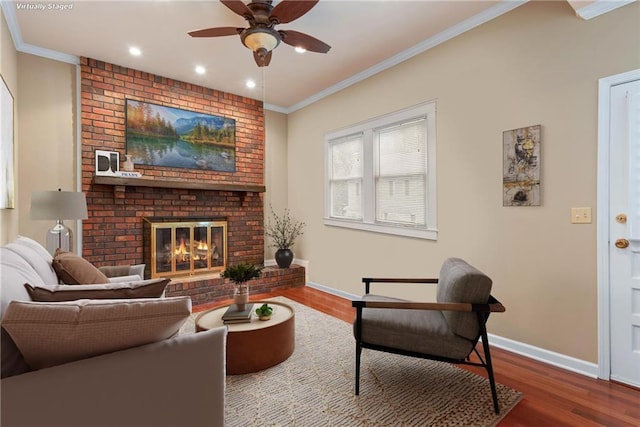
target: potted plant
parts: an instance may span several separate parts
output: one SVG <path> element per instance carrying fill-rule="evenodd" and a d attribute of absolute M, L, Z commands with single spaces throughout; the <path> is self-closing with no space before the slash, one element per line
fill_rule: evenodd
<path fill-rule="evenodd" d="M 238 263 L 227 267 L 220 275 L 223 278 L 228 279 L 237 285 L 234 291 L 234 302 L 237 306 L 238 311 L 242 311 L 245 310 L 249 295 L 249 289 L 248 282 L 253 279 L 261 277 L 262 266 L 256 266 L 252 264 L 244 263 Z"/>
<path fill-rule="evenodd" d="M 280 268 L 288 268 L 293 260 L 294 255 L 290 248 L 293 246 L 297 237 L 303 234 L 303 230 L 305 223 L 291 218 L 289 209 L 285 209 L 282 217 L 275 213 L 271 206 L 271 216 L 265 226 L 265 235 L 272 239 L 272 246 L 278 248 L 275 254 L 275 258 L 276 262 Z"/>
<path fill-rule="evenodd" d="M 270 319 L 273 312 L 273 308 L 271 307 L 266 303 L 265 303 L 255 310 L 256 314 L 259 316 L 259 319 L 265 321 Z"/>

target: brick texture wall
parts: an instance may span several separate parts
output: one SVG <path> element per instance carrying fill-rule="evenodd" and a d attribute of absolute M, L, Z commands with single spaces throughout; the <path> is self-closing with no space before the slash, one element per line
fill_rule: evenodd
<path fill-rule="evenodd" d="M 87 58 L 81 58 L 82 187 L 87 197 L 89 219 L 83 221 L 83 256 L 96 265 L 131 264 L 143 262 L 143 218 L 148 216 L 203 217 L 226 217 L 228 224 L 228 263 L 234 263 L 242 261 L 260 264 L 264 261 L 263 198 L 260 192 L 221 191 L 102 185 L 94 183 L 95 149 L 121 152 L 121 163 L 126 152 L 125 125 L 125 100 L 130 99 L 236 119 L 236 172 L 224 172 L 171 168 L 142 165 L 134 166 L 148 179 L 175 179 L 187 182 L 264 185 L 264 115 L 263 102 Z M 181 284 L 175 280 L 170 293 L 180 292 L 219 285 L 221 281 L 217 279 Z M 204 290 L 200 299 L 224 297 L 228 290 Z"/>

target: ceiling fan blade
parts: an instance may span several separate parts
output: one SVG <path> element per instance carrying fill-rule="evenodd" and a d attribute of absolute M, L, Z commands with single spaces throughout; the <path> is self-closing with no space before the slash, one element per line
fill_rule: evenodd
<path fill-rule="evenodd" d="M 222 36 L 237 35 L 244 30 L 243 28 L 229 27 L 216 27 L 212 28 L 199 30 L 189 32 L 188 35 L 195 37 L 217 37 Z"/>
<path fill-rule="evenodd" d="M 282 41 L 287 44 L 296 47 L 300 47 L 313 52 L 322 53 L 326 53 L 332 48 L 330 46 L 320 40 L 306 34 L 300 32 L 289 30 L 280 30 L 279 32 L 282 37 Z"/>
<path fill-rule="evenodd" d="M 260 67 L 268 66 L 270 63 L 272 56 L 273 51 L 269 51 L 264 57 L 260 57 L 257 52 L 253 53 L 256 64 Z"/>
<path fill-rule="evenodd" d="M 239 0 L 220 0 L 222 3 L 235 13 L 243 17 L 247 15 L 249 16 L 253 16 L 252 12 L 245 3 Z"/>
<path fill-rule="evenodd" d="M 269 16 L 270 20 L 277 20 L 278 23 L 288 23 L 303 16 L 317 4 L 319 0 L 306 0 L 302 1 L 296 0 L 282 0 L 274 7 Z"/>

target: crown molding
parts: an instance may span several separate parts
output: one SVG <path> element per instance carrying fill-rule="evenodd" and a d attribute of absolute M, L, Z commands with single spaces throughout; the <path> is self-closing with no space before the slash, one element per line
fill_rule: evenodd
<path fill-rule="evenodd" d="M 634 2 L 635 0 L 596 0 L 596 1 L 586 6 L 576 10 L 576 14 L 581 18 L 585 20 L 589 20 L 609 12 L 618 8 Z"/>
<path fill-rule="evenodd" d="M 1 1 L 0 5 L 9 29 L 9 31 L 13 40 L 14 46 L 17 51 L 47 58 L 76 65 L 80 65 L 80 57 L 73 55 L 71 55 L 25 43 L 22 37 L 15 12 L 15 3 L 8 1 Z"/>
<path fill-rule="evenodd" d="M 19 46 L 20 47 L 16 46 L 16 50 L 20 52 L 31 54 L 42 57 L 62 62 L 69 63 L 75 65 L 80 65 L 80 59 L 78 56 L 67 54 L 60 52 L 48 49 L 25 43 L 23 43 Z"/>
<path fill-rule="evenodd" d="M 265 103 L 264 105 L 264 109 L 267 110 L 285 114 L 287 114 L 290 112 L 289 109 L 272 104 Z"/>

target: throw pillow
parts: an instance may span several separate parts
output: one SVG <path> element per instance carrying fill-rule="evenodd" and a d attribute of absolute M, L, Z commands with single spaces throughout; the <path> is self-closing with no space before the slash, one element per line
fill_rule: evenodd
<path fill-rule="evenodd" d="M 83 299 L 120 299 L 143 298 L 157 298 L 161 296 L 170 280 L 161 278 L 145 280 L 93 285 L 58 285 L 51 287 L 43 287 L 33 286 L 27 283 L 24 285 L 31 298 L 32 301 L 45 302 L 68 301 Z"/>
<path fill-rule="evenodd" d="M 173 298 L 117 300 L 81 300 L 70 302 L 57 302 L 53 303 L 12 301 L 8 308 L 2 321 L 2 326 L 11 337 L 32 369 L 41 369 L 95 356 L 164 340 L 175 335 L 191 313 L 191 301 L 189 297 L 175 297 Z"/>
<path fill-rule="evenodd" d="M 67 252 L 57 249 L 52 264 L 54 269 L 61 282 L 72 285 L 89 284 L 104 284 L 109 282 L 108 278 L 97 268 L 89 262 L 81 257 L 71 252 Z"/>

